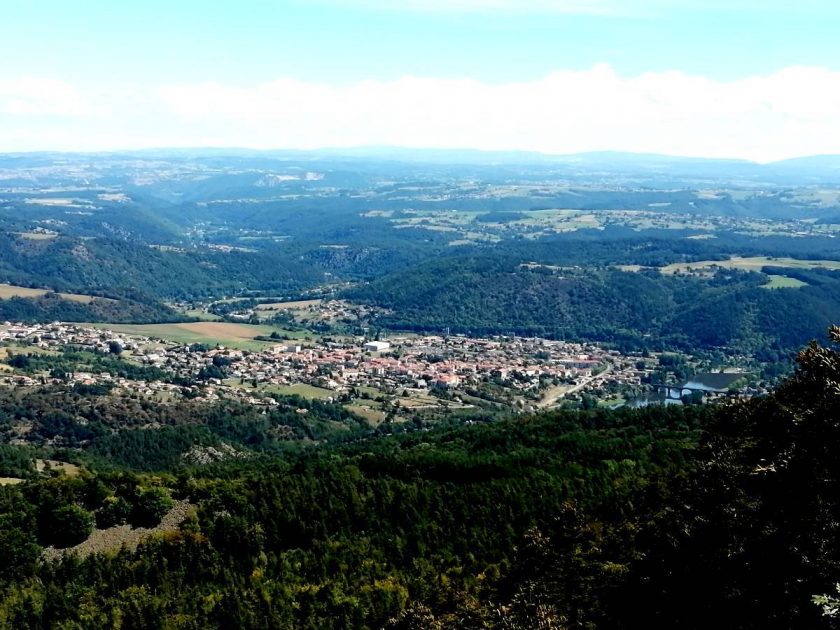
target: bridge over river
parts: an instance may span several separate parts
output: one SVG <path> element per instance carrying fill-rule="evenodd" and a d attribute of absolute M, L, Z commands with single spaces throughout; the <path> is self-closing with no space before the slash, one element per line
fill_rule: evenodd
<path fill-rule="evenodd" d="M 688 396 L 695 392 L 700 392 L 704 394 L 727 394 L 729 389 L 721 389 L 689 383 L 681 385 L 658 383 L 651 383 L 651 387 L 660 395 L 664 398 L 672 400 L 681 400 L 684 396 Z"/>

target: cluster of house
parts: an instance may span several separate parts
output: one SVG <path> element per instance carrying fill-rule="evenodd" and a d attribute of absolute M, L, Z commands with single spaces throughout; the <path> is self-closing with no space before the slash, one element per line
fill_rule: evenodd
<path fill-rule="evenodd" d="M 255 318 L 259 320 L 269 319 L 276 314 L 284 313 L 301 322 L 335 322 L 339 321 L 350 322 L 359 322 L 382 310 L 370 306 L 350 303 L 343 300 L 331 299 L 314 299 L 290 302 L 261 303 L 255 306 L 243 306 L 236 308 L 236 302 L 232 303 L 235 308 L 226 312 L 227 317 L 234 320 L 249 321 Z M 198 307 L 207 312 L 214 312 L 213 305 Z M 179 304 L 180 309 L 189 305 Z"/>
<path fill-rule="evenodd" d="M 391 387 L 425 390 L 434 388 L 453 389 L 490 381 L 519 392 L 534 389 L 549 380 L 581 381 L 609 367 L 610 378 L 628 385 L 639 385 L 648 368 L 639 368 L 638 360 L 593 345 L 535 338 L 472 338 L 461 336 L 405 336 L 384 340 L 366 341 L 362 338 L 300 345 L 296 342 L 269 344 L 259 351 L 177 344 L 160 339 L 119 333 L 103 329 L 58 323 L 25 326 L 6 323 L 0 330 L 0 341 L 17 341 L 45 348 L 71 346 L 103 353 L 113 352 L 116 343 L 124 358 L 189 379 L 202 378 L 204 385 L 197 394 L 211 399 L 223 393 L 260 403 L 263 399 L 252 396 L 253 390 L 235 386 L 239 384 L 265 384 L 282 386 L 306 383 L 335 391 L 337 395 L 364 386 L 380 389 Z M 137 391 L 152 393 L 183 388 L 161 382 L 137 383 Z M 109 374 L 77 373 L 71 376 L 76 382 L 91 383 L 112 380 Z"/>
<path fill-rule="evenodd" d="M 535 339 L 500 340 L 453 337 L 425 336 L 396 338 L 390 341 L 365 341 L 361 339 L 344 342 L 326 342 L 303 346 L 296 343 L 273 345 L 258 352 L 220 347 L 196 350 L 192 346 L 179 345 L 152 352 L 135 351 L 135 356 L 142 361 L 184 377 L 192 377 L 214 365 L 220 368 L 226 377 L 246 382 L 282 386 L 306 383 L 342 393 L 357 387 L 426 389 L 435 388 L 453 389 L 491 379 L 506 387 L 521 390 L 537 387 L 543 378 L 567 379 L 586 378 L 594 371 L 621 360 L 618 353 L 593 346 Z M 624 374 L 629 381 L 640 382 L 640 374 Z M 211 385 L 223 386 L 223 379 L 210 377 Z"/>
<path fill-rule="evenodd" d="M 33 346 L 45 350 L 55 350 L 69 347 L 104 354 L 112 354 L 116 349 L 122 357 L 140 364 L 156 366 L 166 370 L 170 342 L 143 336 L 129 335 L 101 329 L 57 322 L 49 324 L 24 324 L 4 322 L 0 326 L 0 343 L 11 342 Z M 219 380 L 200 387 L 196 384 L 186 387 L 159 380 L 139 381 L 112 375 L 108 372 L 75 371 L 61 380 L 72 385 L 112 384 L 142 396 L 153 396 L 157 394 L 183 394 L 186 388 L 197 399 L 208 401 L 234 397 L 255 405 L 277 405 L 276 401 L 270 398 L 253 396 L 247 390 L 227 388 Z M 29 376 L 22 374 L 8 374 L 0 376 L 0 383 L 22 386 L 33 386 L 47 381 L 44 376 Z"/>

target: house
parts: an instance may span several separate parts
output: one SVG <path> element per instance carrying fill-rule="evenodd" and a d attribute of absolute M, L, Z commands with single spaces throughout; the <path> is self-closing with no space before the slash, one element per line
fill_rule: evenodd
<path fill-rule="evenodd" d="M 437 387 L 448 388 L 455 388 L 460 384 L 461 380 L 458 376 L 450 374 L 443 374 L 436 379 L 435 384 Z"/>

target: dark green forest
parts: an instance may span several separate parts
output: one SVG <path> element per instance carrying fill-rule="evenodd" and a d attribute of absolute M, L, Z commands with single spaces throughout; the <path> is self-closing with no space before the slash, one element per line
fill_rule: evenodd
<path fill-rule="evenodd" d="M 356 439 L 369 433 L 365 422 L 338 405 L 291 396 L 277 396 L 278 404 L 270 408 L 226 400 L 209 403 L 186 398 L 172 402 L 164 402 L 143 396 L 115 396 L 107 384 L 89 385 L 77 384 L 69 388 L 60 386 L 43 386 L 24 391 L 13 389 L 0 389 L 0 437 L 4 443 L 23 442 L 27 447 L 56 449 L 66 458 L 96 469 L 125 468 L 138 471 L 171 471 L 188 467 L 184 455 L 194 447 L 217 447 L 222 444 L 233 446 L 235 451 L 248 458 L 281 454 L 302 444 Z M 13 458 L 7 470 L 0 459 L 0 476 L 15 476 L 21 463 Z M 133 377 L 154 376 L 155 369 L 131 366 Z M 11 360 L 16 363 L 23 355 L 18 355 Z"/>
<path fill-rule="evenodd" d="M 833 628 L 835 624 L 811 598 L 832 591 L 840 573 L 840 468 L 835 454 L 840 446 L 840 329 L 833 327 L 829 346 L 810 345 L 799 354 L 797 371 L 769 397 L 715 406 L 553 412 L 492 422 L 449 422 L 431 428 L 300 444 L 281 453 L 190 467 L 160 459 L 144 470 L 124 458 L 123 465 L 106 465 L 113 453 L 103 451 L 76 477 L 57 473 L 0 489 L 0 624 L 10 628 L 614 628 Z M 69 546 L 85 538 L 94 526 L 154 524 L 176 500 L 194 506 L 180 530 L 151 537 L 137 549 L 52 560 L 38 560 L 43 546 Z M 123 444 L 126 454 L 142 447 L 137 443 Z M 16 458 L 0 452 L 11 467 Z"/>
<path fill-rule="evenodd" d="M 162 304 L 153 300 L 102 298 L 95 297 L 89 302 L 81 302 L 65 299 L 54 293 L 48 293 L 41 297 L 33 298 L 16 297 L 0 300 L 0 320 L 19 322 L 49 322 L 53 321 L 76 322 L 147 323 L 155 323 L 183 321 L 184 317 Z"/>
<path fill-rule="evenodd" d="M 513 333 L 559 338 L 605 341 L 632 348 L 736 348 L 761 354 L 797 348 L 830 325 L 840 308 L 840 273 L 823 270 L 779 270 L 808 284 L 798 289 L 770 290 L 761 288 L 767 281 L 766 274 L 721 269 L 710 278 L 685 275 L 664 275 L 657 270 L 626 272 L 614 268 L 528 267 L 512 259 L 478 257 L 440 260 L 348 290 L 347 297 L 390 310 L 377 323 L 394 329 L 450 331 L 480 335 Z"/>

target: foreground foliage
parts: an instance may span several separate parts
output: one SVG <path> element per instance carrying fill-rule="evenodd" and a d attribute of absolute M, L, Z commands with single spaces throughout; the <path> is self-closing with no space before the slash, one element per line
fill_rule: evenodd
<path fill-rule="evenodd" d="M 286 627 L 291 628 L 572 628 L 707 627 L 748 628 L 834 627 L 811 598 L 831 590 L 840 575 L 840 468 L 836 456 L 840 438 L 840 351 L 812 345 L 800 354 L 798 371 L 772 397 L 729 406 L 553 413 L 501 422 L 441 428 L 330 445 L 286 454 L 280 459 L 245 460 L 152 476 L 117 472 L 35 481 L 0 491 L 2 590 L 0 621 L 5 627 L 128 628 Z M 55 522 L 72 523 L 81 536 L 89 513 L 102 525 L 121 519 L 130 522 L 164 511 L 170 498 L 188 498 L 199 510 L 177 533 L 152 538 L 137 550 L 39 564 L 39 547 L 55 540 Z M 832 329 L 832 342 L 840 342 L 840 329 Z"/>

